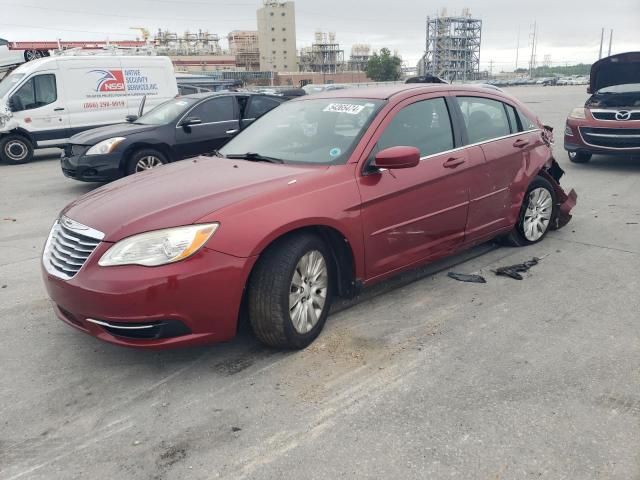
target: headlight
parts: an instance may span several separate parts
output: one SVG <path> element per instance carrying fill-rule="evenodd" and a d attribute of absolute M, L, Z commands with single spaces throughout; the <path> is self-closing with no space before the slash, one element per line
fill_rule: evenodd
<path fill-rule="evenodd" d="M 581 119 L 585 119 L 586 117 L 585 108 L 574 108 L 570 114 L 569 116 L 570 118 Z"/>
<path fill-rule="evenodd" d="M 187 226 L 149 232 L 133 236 L 119 241 L 106 252 L 99 261 L 99 266 L 138 265 L 153 267 L 178 262 L 195 254 L 211 237 L 219 226 L 218 222 L 213 224 Z"/>
<path fill-rule="evenodd" d="M 97 144 L 93 146 L 87 151 L 85 155 L 99 155 L 111 153 L 121 143 L 126 139 L 123 137 L 115 137 L 102 141 Z"/>
<path fill-rule="evenodd" d="M 565 135 L 568 136 L 573 136 L 573 132 L 571 127 L 568 125 L 566 125 L 565 130 Z"/>

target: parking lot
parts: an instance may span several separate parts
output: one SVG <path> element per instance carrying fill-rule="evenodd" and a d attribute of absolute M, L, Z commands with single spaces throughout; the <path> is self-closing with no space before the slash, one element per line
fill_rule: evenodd
<path fill-rule="evenodd" d="M 261 346 L 247 330 L 231 343 L 203 348 L 162 352 L 134 351 L 105 344 L 56 320 L 40 278 L 40 252 L 54 218 L 67 203 L 98 186 L 63 178 L 55 150 L 43 151 L 36 162 L 18 166 L 0 165 L 0 479 L 126 478 L 130 479 L 319 478 L 628 479 L 640 478 L 640 274 L 640 158 L 597 157 L 585 165 L 570 164 L 561 144 L 567 112 L 586 101 L 585 86 L 544 87 L 534 86 L 509 90 L 556 130 L 555 154 L 567 173 L 561 184 L 567 189 L 575 188 L 579 196 L 572 223 L 531 248 L 517 249 L 484 245 L 462 255 L 387 282 L 353 301 L 339 304 L 318 340 L 303 352 L 280 352 Z M 544 259 L 521 281 L 495 276 L 490 270 L 534 258 Z M 451 271 L 484 274 L 486 285 L 459 283 L 446 276 Z"/>

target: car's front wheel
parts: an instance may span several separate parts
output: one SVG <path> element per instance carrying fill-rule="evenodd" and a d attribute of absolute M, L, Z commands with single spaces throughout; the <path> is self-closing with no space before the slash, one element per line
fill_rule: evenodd
<path fill-rule="evenodd" d="M 160 167 L 168 162 L 167 158 L 159 151 L 151 149 L 143 149 L 133 153 L 127 162 L 126 173 L 128 175 Z"/>
<path fill-rule="evenodd" d="M 29 139 L 19 134 L 11 134 L 0 138 L 0 159 L 5 162 L 11 164 L 20 164 L 28 162 L 32 159 L 34 150 L 33 145 Z"/>
<path fill-rule="evenodd" d="M 530 245 L 541 241 L 547 234 L 557 213 L 556 210 L 556 195 L 553 186 L 544 178 L 537 176 L 529 186 L 525 195 L 517 223 L 512 231 L 503 239 L 506 244 L 517 247 Z"/>
<path fill-rule="evenodd" d="M 272 347 L 296 349 L 305 348 L 318 336 L 324 326 L 332 303 L 334 270 L 330 253 L 322 240 L 314 234 L 305 233 L 287 237 L 277 242 L 266 251 L 259 260 L 250 278 L 248 289 L 248 302 L 249 318 L 254 332 L 260 341 Z"/>
<path fill-rule="evenodd" d="M 569 151 L 568 154 L 569 160 L 574 163 L 586 163 L 590 161 L 592 156 L 592 154 L 587 152 L 579 151 Z"/>

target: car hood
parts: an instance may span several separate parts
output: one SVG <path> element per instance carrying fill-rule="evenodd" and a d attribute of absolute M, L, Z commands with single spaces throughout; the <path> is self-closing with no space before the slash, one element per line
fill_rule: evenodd
<path fill-rule="evenodd" d="M 198 157 L 130 176 L 99 188 L 68 205 L 61 214 L 104 233 L 106 242 L 115 242 L 129 236 L 143 232 L 191 224 L 220 209 L 260 195 L 265 195 L 277 189 L 286 189 L 290 180 L 295 179 L 297 184 L 326 171 L 329 167 L 311 167 L 235 161 L 221 158 Z"/>
<path fill-rule="evenodd" d="M 603 88 L 611 86 L 633 83 L 640 83 L 640 52 L 629 52 L 606 57 L 594 63 L 591 68 L 589 93 L 594 93 Z"/>
<path fill-rule="evenodd" d="M 140 125 L 129 123 L 122 123 L 91 129 L 72 136 L 69 143 L 79 145 L 94 145 L 101 141 L 111 138 L 118 137 L 123 137 L 152 130 L 159 127 L 152 125 Z"/>

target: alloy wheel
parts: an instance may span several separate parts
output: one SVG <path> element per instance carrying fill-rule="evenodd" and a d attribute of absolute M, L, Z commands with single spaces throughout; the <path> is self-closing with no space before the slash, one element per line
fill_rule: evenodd
<path fill-rule="evenodd" d="M 296 331 L 300 334 L 305 334 L 309 332 L 315 327 L 324 311 L 327 296 L 328 280 L 328 271 L 326 262 L 321 252 L 314 250 L 305 254 L 299 261 L 295 269 L 291 283 L 289 295 L 289 308 L 291 320 Z"/>
<path fill-rule="evenodd" d="M 163 163 L 160 158 L 155 156 L 149 155 L 141 158 L 137 161 L 135 168 L 135 172 L 141 172 L 147 170 L 153 169 L 163 165 Z"/>
<path fill-rule="evenodd" d="M 524 215 L 523 226 L 523 231 L 525 238 L 531 242 L 539 240 L 546 232 L 549 227 L 553 211 L 553 199 L 551 193 L 545 188 L 536 188 L 529 193 L 527 208 Z"/>

